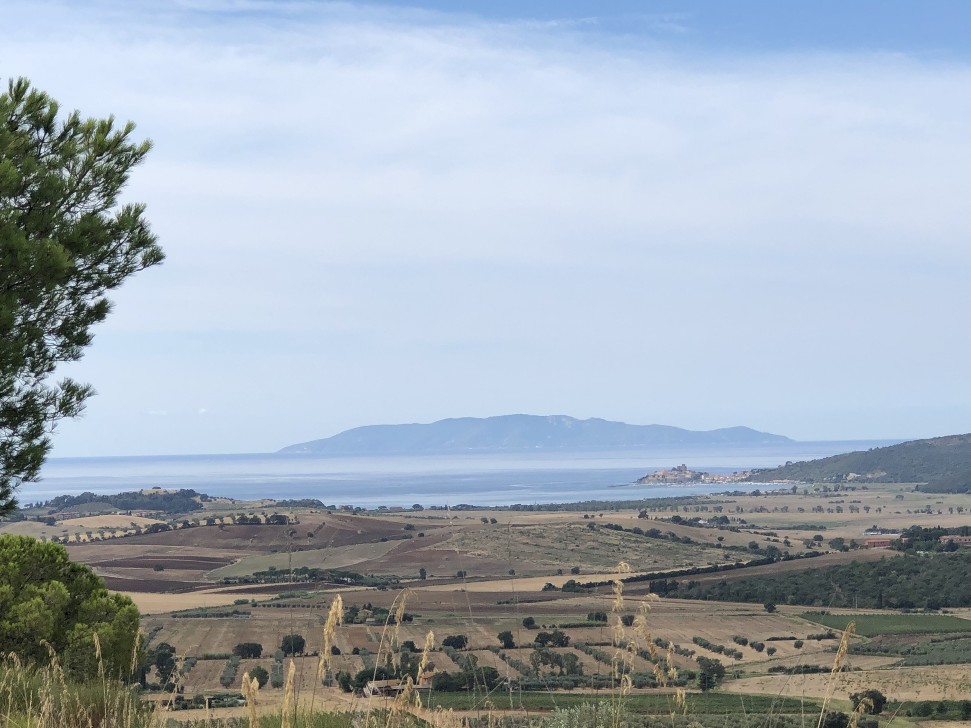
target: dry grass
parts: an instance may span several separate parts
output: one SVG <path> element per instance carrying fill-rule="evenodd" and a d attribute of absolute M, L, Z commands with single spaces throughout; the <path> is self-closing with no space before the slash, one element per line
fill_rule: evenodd
<path fill-rule="evenodd" d="M 230 605 L 240 598 L 240 594 L 222 593 L 205 593 L 195 592 L 184 594 L 164 594 L 140 592 L 122 592 L 121 593 L 131 598 L 143 616 L 162 614 L 187 609 L 202 607 L 216 607 Z M 252 595 L 246 595 L 247 599 L 252 598 L 259 601 L 271 598 L 270 596 Z"/>

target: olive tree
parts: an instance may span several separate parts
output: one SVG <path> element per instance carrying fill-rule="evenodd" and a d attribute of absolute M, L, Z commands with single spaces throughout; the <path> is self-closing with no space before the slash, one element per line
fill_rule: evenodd
<path fill-rule="evenodd" d="M 78 360 L 92 340 L 92 327 L 106 318 L 111 307 L 107 294 L 136 272 L 159 263 L 164 257 L 144 217 L 144 205 L 120 203 L 119 198 L 133 167 L 143 160 L 151 147 L 149 141 L 132 142 L 133 123 L 117 125 L 112 116 L 104 119 L 84 118 L 76 111 L 64 115 L 53 98 L 31 87 L 26 79 L 15 79 L 0 96 L 0 517 L 15 508 L 15 491 L 21 483 L 35 479 L 50 448 L 50 437 L 58 420 L 79 415 L 93 388 L 69 379 L 50 381 L 59 364 Z"/>

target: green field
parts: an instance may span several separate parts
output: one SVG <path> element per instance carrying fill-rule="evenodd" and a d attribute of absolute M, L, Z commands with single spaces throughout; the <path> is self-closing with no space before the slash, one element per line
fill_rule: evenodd
<path fill-rule="evenodd" d="M 971 632 L 971 621 L 948 615 L 928 614 L 825 614 L 808 612 L 801 615 L 804 619 L 838 630 L 845 630 L 850 621 L 856 623 L 855 633 L 867 637 L 896 634 L 925 634 Z"/>
<path fill-rule="evenodd" d="M 749 695 L 733 693 L 709 692 L 705 693 L 688 693 L 686 714 L 727 715 L 737 714 L 818 715 L 820 708 L 819 701 L 810 699 L 805 700 L 767 695 Z M 600 701 L 612 701 L 618 698 L 608 690 L 597 693 L 512 693 L 496 691 L 487 698 L 495 708 L 519 710 L 551 710 Z M 640 714 L 669 715 L 673 712 L 682 712 L 675 706 L 673 694 L 655 694 L 631 694 L 620 699 L 629 711 Z M 486 698 L 481 694 L 458 693 L 435 693 L 430 699 L 430 707 L 438 706 L 460 710 L 480 710 L 484 708 Z"/>

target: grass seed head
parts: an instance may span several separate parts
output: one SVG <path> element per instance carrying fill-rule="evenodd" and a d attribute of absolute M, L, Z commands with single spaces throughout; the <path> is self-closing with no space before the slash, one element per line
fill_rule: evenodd
<path fill-rule="evenodd" d="M 322 635 L 322 643 L 318 665 L 317 681 L 322 680 L 332 661 L 331 651 L 333 646 L 337 627 L 342 623 L 343 611 L 343 599 L 338 593 L 332 602 L 326 618 Z"/>

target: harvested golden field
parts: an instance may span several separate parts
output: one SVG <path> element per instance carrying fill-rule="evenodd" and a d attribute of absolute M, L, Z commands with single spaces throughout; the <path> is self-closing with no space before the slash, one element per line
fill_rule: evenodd
<path fill-rule="evenodd" d="M 122 514 L 102 514 L 69 519 L 57 522 L 59 526 L 75 531 L 86 529 L 96 530 L 101 529 L 126 529 L 138 526 L 143 527 L 164 522 L 156 519 Z"/>
<path fill-rule="evenodd" d="M 946 665 L 929 667 L 895 667 L 846 672 L 842 672 L 835 675 L 825 674 L 791 676 L 779 675 L 753 677 L 727 682 L 723 689 L 730 692 L 816 697 L 822 697 L 831 689 L 838 697 L 876 687 L 890 699 L 902 701 L 931 700 L 964 700 L 971 692 L 971 665 Z M 853 666 L 854 660 L 850 657 L 848 665 Z"/>
<path fill-rule="evenodd" d="M 237 594 L 196 592 L 178 593 L 123 592 L 120 592 L 131 598 L 143 616 L 162 614 L 182 610 L 203 607 L 217 607 L 231 605 L 241 597 Z M 246 596 L 260 601 L 271 598 L 272 594 L 264 596 L 258 595 Z"/>

